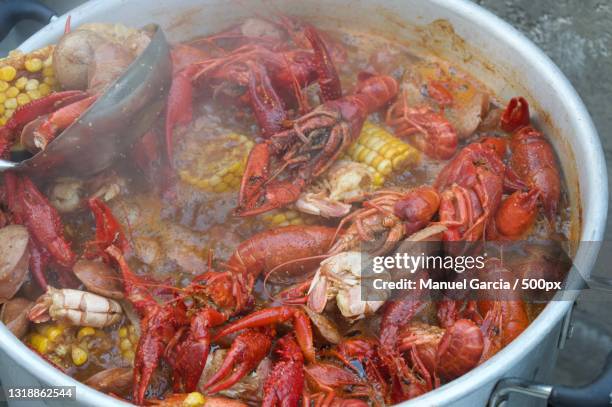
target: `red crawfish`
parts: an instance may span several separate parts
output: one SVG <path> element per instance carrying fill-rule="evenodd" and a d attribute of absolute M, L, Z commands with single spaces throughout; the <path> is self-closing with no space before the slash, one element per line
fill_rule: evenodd
<path fill-rule="evenodd" d="M 51 261 L 57 262 L 60 281 L 63 285 L 74 286 L 76 282 L 71 271 L 76 257 L 69 243 L 64 234 L 64 228 L 59 214 L 37 187 L 31 179 L 25 176 L 19 176 L 11 172 L 5 172 L 4 177 L 4 187 L 7 205 L 13 222 L 26 226 L 31 236 L 30 255 L 30 269 L 37 282 L 44 290 L 47 286 L 47 280 L 45 274 L 45 269 Z"/>
<path fill-rule="evenodd" d="M 389 76 L 373 76 L 365 74 L 360 76 L 358 85 L 354 93 L 336 100 L 325 102 L 311 112 L 293 121 L 292 128 L 274 134 L 266 141 L 255 146 L 250 154 L 241 185 L 236 213 L 241 216 L 250 216 L 285 206 L 297 200 L 301 192 L 316 177 L 326 171 L 343 152 L 358 138 L 366 117 L 393 99 L 397 93 L 397 82 Z"/>
<path fill-rule="evenodd" d="M 512 133 L 510 140 L 510 167 L 514 172 L 527 186 L 531 190 L 535 189 L 539 191 L 539 198 L 549 222 L 553 224 L 560 198 L 560 171 L 551 145 L 542 133 L 531 126 L 528 102 L 523 97 L 511 99 L 502 116 L 500 122 L 501 127 L 505 130 Z"/>
<path fill-rule="evenodd" d="M 408 137 L 414 145 L 428 156 L 435 159 L 445 160 L 450 158 L 455 154 L 458 144 L 458 137 L 457 133 L 453 127 L 443 114 L 435 111 L 429 106 L 414 107 L 410 106 L 408 93 L 405 89 L 396 102 L 388 109 L 386 117 L 386 123 L 395 129 L 395 134 L 399 137 Z"/>

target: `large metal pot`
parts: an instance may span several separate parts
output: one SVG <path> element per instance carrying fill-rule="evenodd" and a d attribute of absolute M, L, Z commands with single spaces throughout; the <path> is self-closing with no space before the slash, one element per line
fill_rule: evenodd
<path fill-rule="evenodd" d="M 584 275 L 593 267 L 598 247 L 596 242 L 602 239 L 606 218 L 608 197 L 604 157 L 597 133 L 581 100 L 562 73 L 544 54 L 515 29 L 485 10 L 465 0 L 253 0 L 246 2 L 229 2 L 221 0 L 100 0 L 89 2 L 70 12 L 73 26 L 90 21 L 120 22 L 134 26 L 155 22 L 163 27 L 172 41 L 181 40 L 218 30 L 245 16 L 276 11 L 299 16 L 325 27 L 339 26 L 348 29 L 367 30 L 408 42 L 415 47 L 426 47 L 467 68 L 503 97 L 521 94 L 534 101 L 539 125 L 551 138 L 561 161 L 571 198 L 571 205 L 574 219 L 573 236 L 577 242 L 582 242 L 576 251 L 574 262 Z M 551 302 L 523 334 L 489 361 L 458 379 L 404 405 L 449 405 L 466 406 L 485 405 L 496 383 L 503 377 L 546 378 L 555 361 L 564 320 L 571 308 L 573 300 Z M 112 398 L 89 388 L 56 370 L 27 348 L 0 323 L 0 377 L 5 387 L 76 385 L 76 405 L 100 405 L 123 404 Z M 52 22 L 21 45 L 21 49 L 29 51 L 55 41 L 62 35 L 65 20 L 63 16 Z"/>

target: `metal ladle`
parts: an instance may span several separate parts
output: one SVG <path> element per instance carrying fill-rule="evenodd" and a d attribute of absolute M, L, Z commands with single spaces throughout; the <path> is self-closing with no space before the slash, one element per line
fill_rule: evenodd
<path fill-rule="evenodd" d="M 90 176 L 103 170 L 111 165 L 114 160 L 125 155 L 129 149 L 152 125 L 164 107 L 171 80 L 171 64 L 170 49 L 162 29 L 156 25 L 150 43 L 119 78 L 107 88 L 94 104 L 48 145 L 46 149 L 23 161 L 19 162 L 0 160 L 0 172 L 11 170 L 25 173 L 39 178 L 54 175 Z"/>

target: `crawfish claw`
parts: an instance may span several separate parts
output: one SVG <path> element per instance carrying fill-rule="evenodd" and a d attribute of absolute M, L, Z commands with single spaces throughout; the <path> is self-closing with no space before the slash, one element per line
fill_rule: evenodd
<path fill-rule="evenodd" d="M 220 368 L 207 382 L 204 386 L 209 394 L 213 394 L 231 387 L 250 371 L 254 369 L 267 354 L 271 347 L 271 336 L 266 332 L 262 332 L 254 330 L 247 330 L 239 335 L 232 344 L 230 349 Z"/>

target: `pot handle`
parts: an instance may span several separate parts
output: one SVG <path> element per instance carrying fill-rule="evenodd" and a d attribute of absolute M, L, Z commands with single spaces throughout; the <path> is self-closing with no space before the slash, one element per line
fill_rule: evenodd
<path fill-rule="evenodd" d="M 37 21 L 45 25 L 49 23 L 52 17 L 56 16 L 56 13 L 45 5 L 35 0 L 8 0 L 0 2 L 0 41 L 2 41 L 10 31 L 19 21 L 28 19 Z"/>
<path fill-rule="evenodd" d="M 608 407 L 612 406 L 612 352 L 610 352 L 607 357 L 602 371 L 596 379 L 591 383 L 581 387 L 570 387 L 559 385 L 551 385 L 543 384 L 520 378 L 508 378 L 500 380 L 496 386 L 489 401 L 489 407 L 497 407 L 503 405 L 507 400 L 511 393 L 520 393 L 547 400 L 548 406 L 559 407 L 572 407 L 576 406 L 593 407 Z"/>

